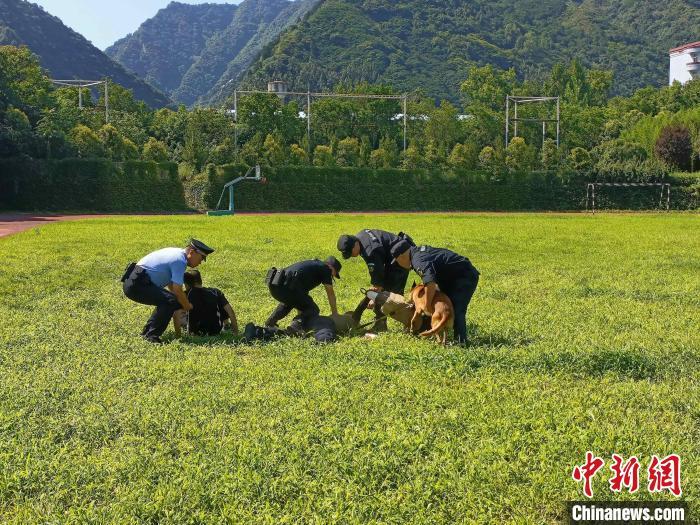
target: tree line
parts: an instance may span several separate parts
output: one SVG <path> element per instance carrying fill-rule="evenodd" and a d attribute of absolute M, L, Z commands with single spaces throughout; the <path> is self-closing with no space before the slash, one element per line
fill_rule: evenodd
<path fill-rule="evenodd" d="M 700 80 L 658 88 L 642 88 L 629 97 L 610 97 L 614 80 L 611 71 L 584 68 L 577 62 L 555 65 L 545 79 L 520 81 L 514 69 L 502 70 L 492 66 L 472 67 L 459 89 L 460 104 L 434 100 L 421 91 L 409 94 L 405 151 L 402 100 L 322 98 L 311 103 L 311 127 L 307 129 L 305 100 L 258 94 L 239 97 L 236 112 L 212 108 L 168 108 L 153 110 L 135 99 L 132 92 L 116 84 L 109 84 L 109 123 L 106 119 L 104 93 L 83 91 L 83 109 L 78 108 L 78 88 L 54 86 L 29 49 L 3 45 L 0 49 L 0 157 L 27 156 L 40 159 L 83 158 L 107 158 L 117 162 L 133 159 L 177 162 L 198 173 L 207 165 L 240 164 L 329 166 L 381 168 L 486 170 L 495 174 L 507 171 L 588 171 L 610 179 L 643 180 L 659 178 L 669 171 L 693 171 L 700 166 Z M 532 121 L 520 123 L 518 135 L 505 144 L 505 96 L 561 96 L 561 139 L 557 147 L 554 125 L 543 130 L 537 120 L 552 116 L 552 105 L 523 105 L 518 116 Z M 336 91 L 363 94 L 398 94 L 390 85 L 336 85 Z"/>

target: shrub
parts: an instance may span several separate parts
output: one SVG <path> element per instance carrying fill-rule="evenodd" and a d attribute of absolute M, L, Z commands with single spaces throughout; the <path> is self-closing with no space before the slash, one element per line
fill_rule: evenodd
<path fill-rule="evenodd" d="M 691 161 L 693 153 L 693 146 L 691 134 L 687 127 L 680 125 L 671 125 L 662 129 L 660 134 L 655 144 L 654 151 L 656 157 L 672 169 L 676 169 L 682 171 L 688 171 L 691 166 Z"/>

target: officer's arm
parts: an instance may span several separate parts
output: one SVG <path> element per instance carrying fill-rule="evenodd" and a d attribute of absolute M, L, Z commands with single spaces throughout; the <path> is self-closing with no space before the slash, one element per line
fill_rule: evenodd
<path fill-rule="evenodd" d="M 371 288 L 376 291 L 382 291 L 385 278 L 385 264 L 384 259 L 378 251 L 375 251 L 372 257 L 367 262 L 371 283 Z"/>
<path fill-rule="evenodd" d="M 332 315 L 337 315 L 338 313 L 337 309 L 336 298 L 333 286 L 325 284 L 324 287 L 325 287 Z"/>
<path fill-rule="evenodd" d="M 437 286 L 435 282 L 431 282 L 426 285 L 426 312 L 432 315 L 433 313 L 433 302 L 435 295 L 437 291 Z"/>
<path fill-rule="evenodd" d="M 239 328 L 238 330 L 238 325 L 236 315 L 230 304 L 225 304 L 224 309 L 228 315 L 229 318 L 231 322 L 231 329 L 234 334 L 238 334 Z"/>
<path fill-rule="evenodd" d="M 183 318 L 185 311 L 180 309 L 176 311 L 173 315 L 173 322 L 175 333 L 177 338 L 181 337 L 182 334 Z"/>
<path fill-rule="evenodd" d="M 189 301 L 181 285 L 170 283 L 167 287 L 176 297 L 181 306 L 183 310 L 188 311 L 192 310 L 193 308 L 192 304 Z"/>

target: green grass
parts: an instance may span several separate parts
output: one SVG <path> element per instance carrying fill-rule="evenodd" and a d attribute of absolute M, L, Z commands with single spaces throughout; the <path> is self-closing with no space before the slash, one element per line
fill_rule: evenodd
<path fill-rule="evenodd" d="M 571 470 L 591 450 L 608 461 L 594 483 L 596 499 L 613 499 L 607 485 L 611 453 L 641 457 L 641 491 L 621 499 L 647 499 L 646 472 L 651 454 L 680 454 L 684 495 L 696 516 L 700 511 L 700 259 L 700 220 L 694 214 L 558 215 L 443 215 L 399 216 L 281 216 L 112 218 L 57 224 L 1 239 L 0 317 L 0 523 L 40 523 L 385 523 L 558 522 L 565 518 L 564 501 L 582 498 L 582 488 L 571 480 Z M 154 348 L 137 337 L 150 309 L 124 299 L 117 279 L 126 263 L 162 246 L 177 245 L 194 235 L 218 249 L 202 269 L 206 283 L 224 289 L 242 321 L 262 322 L 274 306 L 263 283 L 266 268 L 334 253 L 337 235 L 364 227 L 408 231 L 417 241 L 450 248 L 469 256 L 483 275 L 470 309 L 471 346 L 465 349 L 418 341 L 395 330 L 373 341 L 347 339 L 327 347 L 292 339 L 267 345 L 236 345 L 233 339 L 189 339 Z M 346 262 L 338 292 L 341 309 L 352 309 L 360 299 L 358 289 L 368 283 L 361 259 Z M 322 290 L 316 299 L 327 310 Z"/>

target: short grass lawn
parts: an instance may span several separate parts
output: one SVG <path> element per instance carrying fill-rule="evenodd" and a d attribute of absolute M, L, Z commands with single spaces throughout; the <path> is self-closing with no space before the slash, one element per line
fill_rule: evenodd
<path fill-rule="evenodd" d="M 668 492 L 649 494 L 647 470 L 652 455 L 682 457 L 682 491 L 696 518 L 700 512 L 700 216 L 691 214 L 338 215 L 203 217 L 117 217 L 48 225 L 0 240 L 0 523 L 45 523 L 182 524 L 251 523 L 555 523 L 566 519 L 565 501 L 583 499 L 583 486 L 572 479 L 572 467 L 582 464 L 589 449 L 607 462 L 593 480 L 594 499 L 675 499 Z M 245 346 L 232 337 L 173 340 L 172 328 L 166 332 L 167 345 L 153 347 L 138 337 L 150 310 L 124 298 L 118 278 L 127 263 L 163 246 L 181 246 L 192 235 L 218 250 L 201 268 L 206 284 L 224 289 L 242 322 L 262 323 L 275 305 L 263 283 L 267 268 L 336 253 L 336 237 L 368 227 L 409 232 L 417 242 L 450 248 L 469 257 L 483 275 L 469 312 L 470 347 L 443 347 L 402 334 L 398 326 L 373 341 L 348 338 L 325 347 L 301 339 Z M 612 453 L 640 458 L 640 491 L 613 495 L 608 486 Z M 337 286 L 340 308 L 348 311 L 357 305 L 368 276 L 362 259 L 346 260 Z M 314 293 L 323 310 L 329 311 L 322 289 Z"/>

